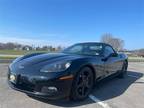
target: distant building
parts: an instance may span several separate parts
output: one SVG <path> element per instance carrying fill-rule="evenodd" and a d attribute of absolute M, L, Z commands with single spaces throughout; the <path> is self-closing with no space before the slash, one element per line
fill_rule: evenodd
<path fill-rule="evenodd" d="M 32 50 L 32 47 L 27 45 L 26 45 L 22 47 L 22 51 L 23 50 L 29 51 Z"/>

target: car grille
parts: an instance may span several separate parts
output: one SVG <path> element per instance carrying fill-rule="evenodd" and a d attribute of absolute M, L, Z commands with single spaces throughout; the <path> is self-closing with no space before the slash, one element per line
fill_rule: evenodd
<path fill-rule="evenodd" d="M 28 81 L 28 78 L 24 76 L 18 76 L 17 78 L 17 82 L 16 86 L 20 89 L 32 92 L 35 90 L 35 85 Z"/>

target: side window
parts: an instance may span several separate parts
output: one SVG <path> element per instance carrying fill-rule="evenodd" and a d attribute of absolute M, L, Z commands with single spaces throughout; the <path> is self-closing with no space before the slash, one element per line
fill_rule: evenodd
<path fill-rule="evenodd" d="M 114 51 L 110 46 L 106 46 L 104 52 L 104 56 L 106 57 L 113 53 L 114 53 Z"/>

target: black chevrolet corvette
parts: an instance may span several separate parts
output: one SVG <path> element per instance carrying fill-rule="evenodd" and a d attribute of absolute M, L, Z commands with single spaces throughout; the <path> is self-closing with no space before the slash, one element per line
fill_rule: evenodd
<path fill-rule="evenodd" d="M 66 49 L 60 53 L 39 53 L 26 55 L 22 57 L 18 58 L 12 62 L 9 67 L 8 78 L 8 82 L 10 86 L 11 87 L 16 90 L 23 92 L 29 95 L 45 98 L 52 99 L 57 99 L 61 98 L 68 97 L 73 100 L 81 100 L 86 98 L 90 93 L 95 83 L 109 76 L 114 75 L 119 76 L 117 77 L 123 78 L 125 75 L 127 70 L 128 64 L 128 59 L 126 55 L 124 54 L 118 54 L 110 45 L 103 43 L 94 43 L 90 42 L 88 43 L 82 43 L 76 44 Z"/>

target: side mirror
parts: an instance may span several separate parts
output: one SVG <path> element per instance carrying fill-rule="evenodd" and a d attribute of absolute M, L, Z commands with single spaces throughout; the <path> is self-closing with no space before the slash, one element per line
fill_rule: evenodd
<path fill-rule="evenodd" d="M 110 56 L 110 55 L 106 57 L 101 58 L 103 59 L 101 60 L 104 61 L 104 62 L 108 60 Z"/>
<path fill-rule="evenodd" d="M 102 58 L 102 61 L 106 61 L 111 57 L 117 57 L 119 55 L 116 53 L 111 53 L 109 56 Z"/>
<path fill-rule="evenodd" d="M 117 57 L 119 55 L 117 53 L 113 53 L 109 56 L 112 57 Z"/>

